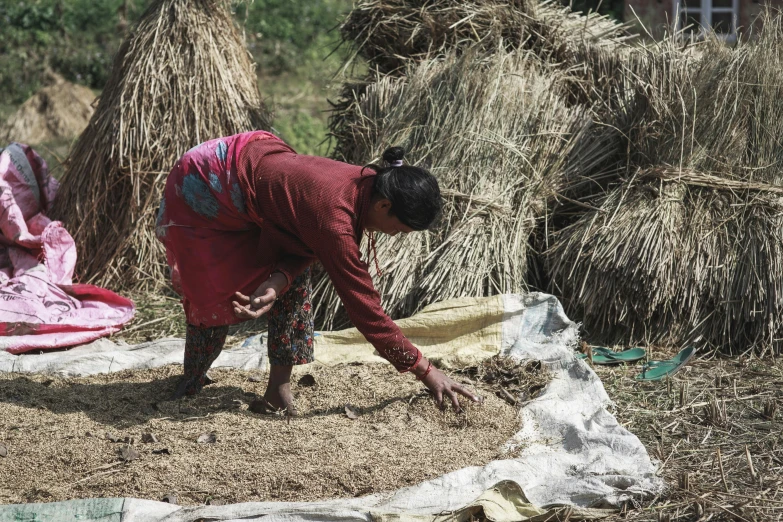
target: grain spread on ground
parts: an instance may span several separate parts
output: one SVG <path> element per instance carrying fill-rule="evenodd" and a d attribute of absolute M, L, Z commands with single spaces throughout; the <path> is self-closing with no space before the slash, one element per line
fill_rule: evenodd
<path fill-rule="evenodd" d="M 398 375 L 390 365 L 345 365 L 331 368 L 312 364 L 295 370 L 293 384 L 299 416 L 288 422 L 284 416 L 252 414 L 247 405 L 265 390 L 266 374 L 214 369 L 210 374 L 215 381 L 199 395 L 178 402 L 165 400 L 172 392 L 182 370 L 177 366 L 70 379 L 0 373 L 0 440 L 9 452 L 0 462 L 0 503 L 36 502 L 95 497 L 132 497 L 159 500 L 173 492 L 182 505 L 220 502 L 267 501 L 310 501 L 340 496 L 356 496 L 405 487 L 467 466 L 480 465 L 511 455 L 505 444 L 519 428 L 518 408 L 500 388 L 522 393 L 526 385 L 541 387 L 542 373 L 531 367 L 509 389 L 507 369 L 454 374 L 458 380 L 471 383 L 485 399 L 483 405 L 469 405 L 463 415 L 438 411 L 420 383 L 409 375 Z"/>

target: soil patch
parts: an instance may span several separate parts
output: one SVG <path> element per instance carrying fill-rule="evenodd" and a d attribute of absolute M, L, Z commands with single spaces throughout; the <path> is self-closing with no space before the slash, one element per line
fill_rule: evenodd
<path fill-rule="evenodd" d="M 77 137 L 87 126 L 94 110 L 92 104 L 96 96 L 89 88 L 66 81 L 56 75 L 52 75 L 51 84 L 39 90 L 0 126 L 0 142 L 14 141 L 34 145 L 59 139 L 72 139 Z"/>
<path fill-rule="evenodd" d="M 548 380 L 534 365 L 518 371 L 517 384 L 510 390 L 481 381 L 483 375 L 498 375 L 486 369 L 492 362 L 454 375 L 475 388 L 486 399 L 482 405 L 468 405 L 464 414 L 438 410 L 420 383 L 408 375 L 399 375 L 388 365 L 309 366 L 296 369 L 293 386 L 300 416 L 288 422 L 284 416 L 253 414 L 247 405 L 265 390 L 266 375 L 235 370 L 215 370 L 210 373 L 215 382 L 198 396 L 178 401 L 167 401 L 182 371 L 180 366 L 71 379 L 0 373 L 0 442 L 7 447 L 7 457 L 0 457 L 0 503 L 55 501 L 74 498 L 125 496 L 158 500 L 173 493 L 181 504 L 257 501 L 310 501 L 339 496 L 357 496 L 404 487 L 468 466 L 480 465 L 512 454 L 504 445 L 519 428 L 518 408 L 510 403 Z"/>
<path fill-rule="evenodd" d="M 628 512 L 607 519 L 614 521 L 658 522 L 663 521 L 770 521 L 783 519 L 783 431 L 781 425 L 783 402 L 783 360 L 748 356 L 731 359 L 709 355 L 691 362 L 668 381 L 641 383 L 633 379 L 640 370 L 638 365 L 595 367 L 617 409 L 616 419 L 641 440 L 652 457 L 661 463 L 659 472 L 669 486 L 663 494 L 638 506 L 626 505 Z M 652 348 L 651 359 L 664 360 L 676 354 L 677 348 Z"/>

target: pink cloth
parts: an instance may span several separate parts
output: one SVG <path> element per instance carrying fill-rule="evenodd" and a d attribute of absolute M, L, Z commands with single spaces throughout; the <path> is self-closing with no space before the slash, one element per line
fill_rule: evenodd
<path fill-rule="evenodd" d="M 71 346 L 88 342 L 117 331 L 134 316 L 133 302 L 105 289 L 90 285 L 71 283 L 77 256 L 73 239 L 60 222 L 53 222 L 45 215 L 51 208 L 59 184 L 49 174 L 45 161 L 26 145 L 13 143 L 0 152 L 0 348 L 12 353 Z"/>

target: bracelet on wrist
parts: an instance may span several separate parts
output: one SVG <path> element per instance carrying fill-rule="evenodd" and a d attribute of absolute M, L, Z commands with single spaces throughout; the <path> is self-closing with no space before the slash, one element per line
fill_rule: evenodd
<path fill-rule="evenodd" d="M 431 361 L 428 361 L 428 365 L 427 368 L 424 373 L 420 376 L 416 376 L 416 379 L 421 381 L 422 380 L 427 377 L 427 376 L 431 371 L 433 367 Z"/>
<path fill-rule="evenodd" d="M 290 282 L 287 274 L 281 270 L 275 270 L 270 273 L 268 280 L 269 279 L 271 279 L 275 274 L 279 274 L 284 277 L 285 281 L 286 281 L 286 285 L 290 284 Z"/>

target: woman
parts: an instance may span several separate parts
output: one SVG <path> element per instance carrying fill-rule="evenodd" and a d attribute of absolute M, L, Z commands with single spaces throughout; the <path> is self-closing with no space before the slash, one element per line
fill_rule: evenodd
<path fill-rule="evenodd" d="M 299 155 L 272 133 L 257 131 L 208 141 L 186 152 L 169 174 L 156 224 L 157 237 L 164 243 L 175 289 L 183 296 L 187 327 L 183 378 L 174 397 L 195 394 L 212 381 L 205 374 L 222 349 L 230 325 L 268 313 L 268 346 L 271 371 L 263 403 L 293 413 L 290 377 L 293 366 L 313 362 L 313 324 L 309 265 L 318 259 L 327 271 L 354 325 L 398 371 L 412 373 L 430 389 L 440 407 L 445 397 L 459 410 L 458 394 L 477 402 L 479 398 L 437 369 L 407 340 L 383 310 L 365 261 L 361 260 L 359 244 L 365 230 L 374 248 L 374 231 L 392 235 L 430 228 L 443 206 L 436 179 L 424 169 L 403 165 L 403 149 L 391 148 L 383 156 L 389 167 L 360 167 L 318 157 Z"/>

